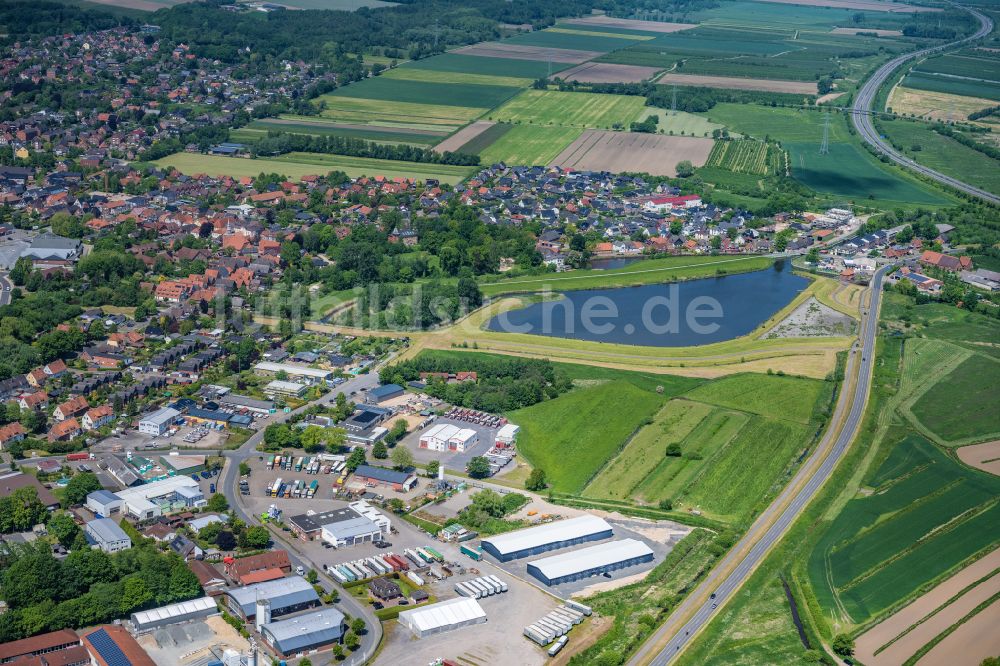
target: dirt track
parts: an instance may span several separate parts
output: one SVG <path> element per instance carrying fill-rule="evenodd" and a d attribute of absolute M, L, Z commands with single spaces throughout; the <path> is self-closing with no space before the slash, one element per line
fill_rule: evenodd
<path fill-rule="evenodd" d="M 588 51 L 501 43 L 495 42 L 485 42 L 456 49 L 451 53 L 484 57 L 503 58 L 522 60 L 533 60 L 572 64 L 579 64 L 603 55 L 604 51 Z"/>
<path fill-rule="evenodd" d="M 941 11 L 941 9 L 928 7 L 921 7 L 899 3 L 884 2 L 876 0 L 760 0 L 780 4 L 792 4 L 808 6 L 878 11 L 883 11 L 893 13 L 911 13 Z"/>
<path fill-rule="evenodd" d="M 991 442 L 961 447 L 955 451 L 960 460 L 966 464 L 990 473 L 1000 476 L 1000 440 Z"/>
<path fill-rule="evenodd" d="M 454 152 L 486 130 L 497 123 L 490 121 L 476 121 L 462 129 L 435 146 L 434 150 L 439 153 L 448 152 Z"/>
<path fill-rule="evenodd" d="M 859 660 L 869 666 L 896 666 L 902 663 L 935 637 L 1000 590 L 1000 574 L 995 575 L 969 591 L 935 614 L 930 615 L 962 590 L 988 575 L 1000 566 L 1000 547 L 941 583 L 863 634 L 856 640 L 856 654 Z M 918 622 L 922 622 L 876 656 L 876 651 Z"/>
<path fill-rule="evenodd" d="M 1000 654 L 1000 631 L 997 630 L 1000 625 L 1000 600 L 994 602 L 958 628 L 939 643 L 917 662 L 917 666 L 976 666 L 986 659 Z"/>
<path fill-rule="evenodd" d="M 652 78 L 661 68 L 632 65 L 605 63 L 585 63 L 559 73 L 556 76 L 566 81 L 576 80 L 582 82 L 596 83 L 641 82 Z"/>
<path fill-rule="evenodd" d="M 663 176 L 676 176 L 676 163 L 689 159 L 694 166 L 702 166 L 706 161 L 714 143 L 712 139 L 667 136 L 655 134 L 587 130 L 552 161 L 552 165 L 583 170 L 607 171 L 617 173 L 628 171 L 648 173 Z"/>
<path fill-rule="evenodd" d="M 616 18 L 604 16 L 590 16 L 592 17 L 568 19 L 564 23 L 576 25 L 609 27 L 641 31 L 663 33 L 672 33 L 697 27 L 697 24 L 688 24 L 667 22 L 647 21 L 631 19 Z"/>
<path fill-rule="evenodd" d="M 790 81 L 704 75 L 686 74 L 677 74 L 668 71 L 656 81 L 660 84 L 669 84 L 674 83 L 680 85 L 747 90 L 752 90 L 810 95 L 817 95 L 817 87 L 815 83 L 799 81 Z"/>

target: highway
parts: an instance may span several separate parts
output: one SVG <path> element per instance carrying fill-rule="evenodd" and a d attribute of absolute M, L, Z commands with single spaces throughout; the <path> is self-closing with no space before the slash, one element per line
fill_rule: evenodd
<path fill-rule="evenodd" d="M 630 661 L 630 665 L 650 664 L 661 666 L 670 663 L 681 651 L 714 618 L 720 607 L 724 605 L 758 567 L 773 546 L 781 540 L 790 527 L 831 475 L 859 429 L 865 410 L 872 374 L 883 277 L 890 266 L 886 265 L 875 272 L 870 289 L 870 302 L 862 317 L 859 340 L 848 360 L 845 377 L 833 416 L 821 442 L 811 453 L 796 475 L 774 502 L 762 513 L 739 542 L 671 615 L 660 629 L 651 636 Z"/>
<path fill-rule="evenodd" d="M 993 20 L 975 9 L 961 7 L 976 17 L 980 23 L 980 28 L 972 36 L 947 44 L 904 54 L 885 63 L 865 83 L 858 92 L 851 110 L 852 123 L 864 141 L 897 164 L 965 193 L 995 204 L 1000 204 L 1000 197 L 924 166 L 898 152 L 884 139 L 880 136 L 873 123 L 872 104 L 879 91 L 893 73 L 904 63 L 940 51 L 953 48 L 984 37 L 993 30 Z"/>

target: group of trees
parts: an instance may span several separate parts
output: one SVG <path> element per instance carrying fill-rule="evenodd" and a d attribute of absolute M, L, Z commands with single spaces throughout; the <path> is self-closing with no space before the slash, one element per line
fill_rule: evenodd
<path fill-rule="evenodd" d="M 559 395 L 572 388 L 572 381 L 558 373 L 548 360 L 470 355 L 423 354 L 418 357 L 404 361 L 382 370 L 380 376 L 381 382 L 402 384 L 419 379 L 421 373 L 477 372 L 477 381 L 450 383 L 440 378 L 429 378 L 425 392 L 450 404 L 496 413 L 522 408 Z"/>
<path fill-rule="evenodd" d="M 460 512 L 457 518 L 458 522 L 467 527 L 485 533 L 496 533 L 519 527 L 520 523 L 506 520 L 507 516 L 517 511 L 530 500 L 527 496 L 517 493 L 507 493 L 503 495 L 489 489 L 484 489 L 471 496 L 471 504 Z"/>
<path fill-rule="evenodd" d="M 477 283 L 470 277 L 462 277 L 457 284 L 434 280 L 416 284 L 395 284 L 391 283 L 371 285 L 359 294 L 356 309 L 344 313 L 343 318 L 346 323 L 381 329 L 426 329 L 453 322 L 480 306 L 483 299 Z"/>
<path fill-rule="evenodd" d="M 202 593 L 198 579 L 177 554 L 161 552 L 154 544 L 138 543 L 128 550 L 112 554 L 86 548 L 74 550 L 63 560 L 54 559 L 47 541 L 28 545 L 4 545 L 0 551 L 0 594 L 11 609 L 0 616 L 0 642 L 15 640 L 47 631 L 95 625 L 125 616 L 136 610 L 194 598 Z"/>
<path fill-rule="evenodd" d="M 306 152 L 345 155 L 359 157 L 438 164 L 476 166 L 480 164 L 479 155 L 456 152 L 437 152 L 430 148 L 407 145 L 382 144 L 352 137 L 336 136 L 316 136 L 290 133 L 271 130 L 266 137 L 261 139 L 254 144 L 253 151 L 256 155 L 266 156 L 282 154 L 290 152 Z"/>
<path fill-rule="evenodd" d="M 226 522 L 214 522 L 201 529 L 197 535 L 198 539 L 205 543 L 214 545 L 223 551 L 232 551 L 238 548 L 245 550 L 257 550 L 267 548 L 270 542 L 270 535 L 267 528 L 259 525 L 253 526 L 248 526 L 241 520 L 230 514 Z M 212 497 L 220 497 L 225 498 L 220 493 Z M 212 509 L 220 511 L 225 509 L 220 509 Z"/>

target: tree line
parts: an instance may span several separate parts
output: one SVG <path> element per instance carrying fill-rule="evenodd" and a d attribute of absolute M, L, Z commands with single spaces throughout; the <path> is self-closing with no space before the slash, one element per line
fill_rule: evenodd
<path fill-rule="evenodd" d="M 271 130 L 267 136 L 257 141 L 252 148 L 253 154 L 257 156 L 268 156 L 294 152 L 305 152 L 344 155 L 356 157 L 451 165 L 477 166 L 481 163 L 478 155 L 456 152 L 439 153 L 428 147 L 421 147 L 406 145 L 382 144 L 354 137 L 334 136 L 315 136 L 277 131 Z"/>

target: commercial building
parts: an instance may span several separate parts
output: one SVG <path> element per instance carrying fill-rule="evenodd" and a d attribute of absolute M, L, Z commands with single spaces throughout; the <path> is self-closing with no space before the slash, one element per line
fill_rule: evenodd
<path fill-rule="evenodd" d="M 264 394 L 270 397 L 278 396 L 293 397 L 301 397 L 305 394 L 309 387 L 305 384 L 296 382 L 277 380 L 273 380 L 264 387 Z"/>
<path fill-rule="evenodd" d="M 107 490 L 102 489 L 88 493 L 85 504 L 88 509 L 96 515 L 102 517 L 109 517 L 120 512 L 124 506 L 124 502 L 121 498 Z"/>
<path fill-rule="evenodd" d="M 115 493 L 124 503 L 124 510 L 126 514 L 141 520 L 151 519 L 176 509 L 200 507 L 207 503 L 198 483 L 188 476 L 176 476 L 129 488 Z"/>
<path fill-rule="evenodd" d="M 526 571 L 548 586 L 557 585 L 561 583 L 574 581 L 652 561 L 655 557 L 653 552 L 644 542 L 634 539 L 622 539 L 544 558 L 528 563 Z"/>
<path fill-rule="evenodd" d="M 75 261 L 80 255 L 82 251 L 82 241 L 75 239 L 67 238 L 50 234 L 42 234 L 33 239 L 29 247 L 22 251 L 21 256 L 37 261 L 43 260 Z"/>
<path fill-rule="evenodd" d="M 130 549 L 132 545 L 131 539 L 115 521 L 109 518 L 99 518 L 86 523 L 84 530 L 88 543 L 107 553 L 112 553 Z"/>
<path fill-rule="evenodd" d="M 500 445 L 507 447 L 514 445 L 520 429 L 520 427 L 514 424 L 508 423 L 501 427 L 495 438 L 495 442 Z"/>
<path fill-rule="evenodd" d="M 216 426 L 227 427 L 233 426 L 246 428 L 252 424 L 252 417 L 240 414 L 233 414 L 217 410 L 211 410 L 199 408 L 189 408 L 185 416 L 188 423 L 203 423 Z"/>
<path fill-rule="evenodd" d="M 79 637 L 75 631 L 68 629 L 56 631 L 38 635 L 23 639 L 0 644 L 0 664 L 6 664 L 25 657 L 29 657 L 58 652 L 79 645 Z"/>
<path fill-rule="evenodd" d="M 172 624 L 206 617 L 219 613 L 219 608 L 211 597 L 206 596 L 153 609 L 136 612 L 131 615 L 131 622 L 136 632 L 141 633 Z"/>
<path fill-rule="evenodd" d="M 379 541 L 383 533 L 377 525 L 366 517 L 357 516 L 322 526 L 321 539 L 335 548 L 354 545 L 367 542 Z"/>
<path fill-rule="evenodd" d="M 92 663 L 96 666 L 158 666 L 127 630 L 120 626 L 106 625 L 81 635 L 82 643 L 92 657 Z"/>
<path fill-rule="evenodd" d="M 482 549 L 502 562 L 538 554 L 557 549 L 611 537 L 613 533 L 611 525 L 601 518 L 589 515 L 585 515 L 577 517 L 545 524 L 483 539 Z"/>
<path fill-rule="evenodd" d="M 275 406 L 273 402 L 269 400 L 262 400 L 236 394 L 229 393 L 219 398 L 217 402 L 226 407 L 239 410 L 246 409 L 260 415 L 266 415 L 275 411 Z"/>
<path fill-rule="evenodd" d="M 323 609 L 279 621 L 266 623 L 261 627 L 260 633 L 265 643 L 282 657 L 286 657 L 330 646 L 341 641 L 346 631 L 345 615 L 335 608 L 329 607 Z"/>
<path fill-rule="evenodd" d="M 447 451 L 462 452 L 478 443 L 478 434 L 474 429 L 462 428 L 449 424 L 436 424 L 423 433 L 419 440 L 419 448 L 442 452 Z"/>
<path fill-rule="evenodd" d="M 310 513 L 293 516 L 288 519 L 292 532 L 304 540 L 311 540 L 319 538 L 337 548 L 365 542 L 377 541 L 390 532 L 392 522 L 384 514 L 363 501 L 352 502 L 348 507 L 320 513 Z"/>
<path fill-rule="evenodd" d="M 355 471 L 355 479 L 369 487 L 387 486 L 399 491 L 412 489 L 418 483 L 415 474 L 366 465 L 360 465 Z"/>
<path fill-rule="evenodd" d="M 366 403 L 377 404 L 401 396 L 405 393 L 404 388 L 396 384 L 385 384 L 377 387 L 369 391 L 365 398 Z"/>
<path fill-rule="evenodd" d="M 291 571 L 291 564 L 286 550 L 280 549 L 268 551 L 247 557 L 237 558 L 228 557 L 223 560 L 225 573 L 236 583 L 243 585 L 249 584 L 248 576 L 263 571 L 277 572 L 271 579 L 281 578 Z M 259 580 L 251 582 L 264 582 Z"/>
<path fill-rule="evenodd" d="M 156 436 L 161 435 L 168 430 L 171 424 L 180 416 L 180 412 L 175 409 L 167 407 L 158 410 L 147 415 L 140 420 L 138 428 L 139 432 Z"/>
<path fill-rule="evenodd" d="M 229 611 L 234 615 L 248 621 L 256 619 L 258 599 L 267 603 L 269 616 L 275 617 L 313 608 L 322 604 L 312 585 L 299 575 L 256 584 L 227 591 L 223 598 Z"/>
<path fill-rule="evenodd" d="M 485 623 L 487 619 L 485 612 L 476 600 L 468 597 L 460 597 L 453 599 L 401 612 L 398 617 L 398 622 L 409 629 L 416 637 L 420 638 L 460 628 L 466 626 Z"/>
<path fill-rule="evenodd" d="M 310 383 L 316 383 L 330 380 L 333 376 L 333 371 L 320 369 L 297 365 L 264 361 L 254 366 L 255 373 L 263 375 L 273 376 L 283 372 L 287 377 L 297 379 Z"/>

